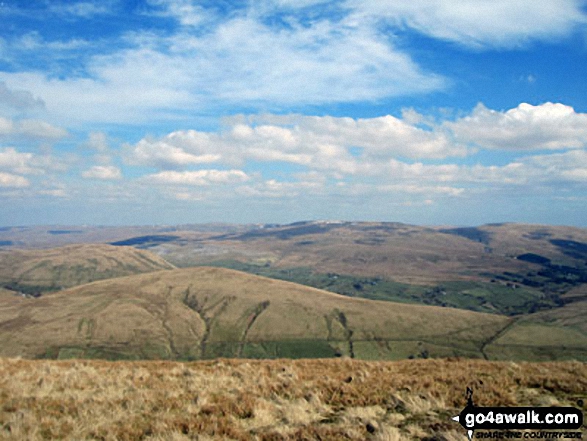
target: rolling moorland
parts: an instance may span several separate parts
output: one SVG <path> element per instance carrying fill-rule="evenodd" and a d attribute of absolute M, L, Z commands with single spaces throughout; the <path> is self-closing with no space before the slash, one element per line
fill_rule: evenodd
<path fill-rule="evenodd" d="M 212 225 L 169 227 L 28 227 L 2 228 L 0 236 L 0 439 L 205 440 L 396 440 L 421 439 L 450 441 L 466 439 L 464 429 L 450 419 L 463 408 L 465 386 L 474 388 L 476 405 L 585 407 L 587 384 L 587 231 L 574 228 L 509 224 L 474 228 L 428 227 L 381 223 L 303 222 L 289 225 Z"/>
<path fill-rule="evenodd" d="M 0 253 L 1 308 L 0 313 L 0 338 L 9 343 L 2 346 L 1 355 L 40 358 L 174 359 L 191 360 L 224 357 L 268 358 L 341 357 L 388 360 L 456 356 L 502 360 L 587 360 L 587 231 L 575 228 L 507 224 L 468 228 L 420 227 L 393 223 L 303 222 L 287 225 L 237 226 L 217 225 L 177 228 L 166 227 L 151 231 L 142 226 L 141 235 L 119 239 L 128 229 L 100 229 L 105 244 L 68 245 L 54 249 L 44 249 L 53 236 L 59 243 L 98 236 L 95 229 L 32 228 L 24 251 L 16 248 L 24 228 L 1 232 L 13 242 Z"/>

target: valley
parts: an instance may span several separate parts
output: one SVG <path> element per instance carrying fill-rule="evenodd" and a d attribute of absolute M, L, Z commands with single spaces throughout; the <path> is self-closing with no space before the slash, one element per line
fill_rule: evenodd
<path fill-rule="evenodd" d="M 423 227 L 392 223 L 326 222 L 300 222 L 288 225 L 234 226 L 214 225 L 128 229 L 74 227 L 33 231 L 24 250 L 10 245 L 0 252 L 0 339 L 8 343 L 0 347 L 0 355 L 33 358 L 77 358 L 194 360 L 221 357 L 267 358 L 305 358 L 344 357 L 379 360 L 460 356 L 496 360 L 587 360 L 587 333 L 585 328 L 587 257 L 587 231 L 576 228 L 507 224 L 471 228 Z M 82 237 L 103 240 L 103 244 L 72 244 L 46 249 L 51 236 L 60 243 Z M 16 244 L 19 239 L 4 229 L 2 239 Z"/>

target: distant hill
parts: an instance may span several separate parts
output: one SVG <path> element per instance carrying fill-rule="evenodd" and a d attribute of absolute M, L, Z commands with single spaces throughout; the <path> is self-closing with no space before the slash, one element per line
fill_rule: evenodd
<path fill-rule="evenodd" d="M 209 263 L 214 260 L 230 259 L 282 268 L 310 267 L 316 272 L 387 278 L 406 283 L 426 284 L 459 280 L 487 280 L 504 272 L 523 273 L 537 269 L 543 264 L 585 266 L 587 259 L 587 229 L 568 227 L 518 224 L 494 224 L 477 227 L 425 227 L 398 223 L 380 222 L 319 222 L 311 221 L 284 225 L 269 225 L 241 232 L 225 232 L 215 235 L 176 231 L 171 235 L 156 237 L 149 244 L 150 250 L 163 253 L 168 260 L 180 266 Z M 135 243 L 143 246 L 147 238 L 140 236 L 127 238 L 122 244 Z"/>
<path fill-rule="evenodd" d="M 173 268 L 173 266 L 157 255 L 130 247 L 118 247 L 107 245 L 97 244 L 93 245 L 71 245 L 55 249 L 39 250 L 14 250 L 0 251 L 0 286 L 4 288 L 22 292 L 26 294 L 35 295 L 48 291 L 53 291 L 99 280 Z"/>
<path fill-rule="evenodd" d="M 269 225 L 143 228 L 105 232 L 88 227 L 57 229 L 34 227 L 56 238 L 116 234 L 114 245 L 73 245 L 57 249 L 0 249 L 0 342 L 11 342 L 0 350 L 0 355 L 60 358 L 77 357 L 194 359 L 220 357 L 326 357 L 347 356 L 366 359 L 393 359 L 450 356 L 482 357 L 489 359 L 532 360 L 587 359 L 587 230 L 578 228 L 513 224 L 495 224 L 478 227 L 422 227 L 396 223 L 364 222 L 309 222 L 286 225 Z M 18 243 L 8 230 L 2 238 Z"/>
<path fill-rule="evenodd" d="M 36 299 L 28 299 L 3 293 L 0 311 L 0 356 L 12 356 L 60 358 L 79 357 L 121 359 L 155 358 L 180 359 L 196 359 L 222 356 L 264 358 L 291 357 L 332 357 L 344 355 L 364 359 L 396 359 L 453 356 L 483 357 L 485 344 L 512 321 L 502 316 L 446 308 L 354 299 L 299 285 L 217 268 L 197 268 L 163 271 L 101 281 L 73 288 Z"/>
<path fill-rule="evenodd" d="M 573 299 L 565 297 L 565 293 L 583 285 L 587 286 L 587 229 L 569 227 L 519 224 L 494 224 L 477 227 L 427 227 L 385 222 L 331 222 L 310 221 L 284 225 L 266 225 L 241 231 L 224 231 L 214 235 L 176 230 L 173 234 L 130 237 L 121 243 L 147 248 L 178 266 L 208 265 L 235 269 L 282 280 L 290 281 L 354 297 L 461 308 L 475 311 L 498 313 L 513 316 L 561 307 Z"/>

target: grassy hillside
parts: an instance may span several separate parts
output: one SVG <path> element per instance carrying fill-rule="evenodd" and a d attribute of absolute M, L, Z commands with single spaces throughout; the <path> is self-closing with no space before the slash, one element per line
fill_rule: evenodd
<path fill-rule="evenodd" d="M 567 227 L 515 224 L 496 224 L 477 227 L 424 227 L 394 223 L 356 222 L 301 222 L 288 225 L 273 225 L 241 232 L 232 232 L 206 236 L 175 232 L 177 240 L 167 237 L 154 237 L 147 244 L 142 237 L 128 239 L 148 248 L 179 266 L 216 265 L 303 284 L 355 297 L 454 307 L 477 311 L 515 315 L 531 313 L 563 306 L 570 298 L 564 298 L 565 293 L 587 283 L 587 230 Z"/>
<path fill-rule="evenodd" d="M 581 300 L 553 310 L 539 312 L 518 318 L 485 348 L 486 353 L 493 359 L 512 360 L 526 359 L 543 360 L 549 360 L 556 358 L 555 354 L 566 353 L 569 358 L 584 359 L 585 349 L 587 345 L 587 300 Z"/>
<path fill-rule="evenodd" d="M 71 357 L 200 359 L 220 356 L 264 358 L 291 357 L 331 357 L 344 355 L 366 359 L 396 359 L 458 355 L 481 358 L 489 338 L 503 329 L 512 321 L 506 317 L 447 308 L 382 302 L 350 298 L 303 286 L 219 268 L 197 268 L 164 271 L 96 282 L 34 299 L 4 295 L 0 308 L 0 356 L 67 358 Z"/>
<path fill-rule="evenodd" d="M 353 440 L 370 441 L 439 440 L 454 441 L 466 439 L 465 430 L 450 418 L 458 414 L 465 405 L 465 387 L 473 387 L 475 404 L 482 406 L 572 406 L 585 409 L 585 391 L 587 387 L 587 367 L 583 362 L 533 363 L 490 362 L 475 360 L 418 360 L 398 362 L 369 362 L 346 359 L 328 360 L 276 360 L 270 361 L 224 360 L 190 363 L 162 362 L 40 361 L 0 359 L 0 439 L 33 441 L 47 439 L 80 440 L 90 439 L 163 441 L 206 440 Z"/>
<path fill-rule="evenodd" d="M 280 268 L 264 265 L 243 263 L 236 260 L 221 260 L 212 262 L 211 266 L 234 269 L 281 280 L 289 281 L 341 294 L 346 296 L 388 301 L 441 306 L 509 315 L 527 314 L 538 310 L 558 307 L 564 302 L 556 292 L 546 294 L 537 288 L 495 280 L 491 282 L 475 281 L 459 281 L 445 282 L 432 286 L 418 285 L 396 282 L 378 277 L 363 277 L 334 273 L 318 273 L 307 267 L 301 268 Z"/>
<path fill-rule="evenodd" d="M 519 273 L 535 270 L 541 265 L 517 257 L 528 254 L 541 256 L 556 264 L 584 265 L 587 251 L 587 230 L 578 228 L 516 224 L 504 224 L 465 228 L 443 227 L 425 227 L 395 223 L 367 222 L 301 222 L 290 225 L 270 226 L 249 231 L 219 234 L 215 236 L 173 233 L 181 238 L 179 242 L 169 241 L 153 242 L 149 244 L 151 250 L 163 253 L 167 258 L 181 267 L 234 257 L 246 263 L 266 264 L 280 268 L 309 267 L 320 273 L 336 273 L 367 277 L 382 277 L 405 283 L 428 284 L 458 280 L 488 280 L 494 275 L 506 272 Z"/>
<path fill-rule="evenodd" d="M 0 287 L 33 295 L 48 291 L 53 291 L 99 280 L 173 268 L 173 266 L 158 256 L 148 252 L 130 247 L 117 247 L 106 245 L 96 244 L 92 245 L 72 245 L 54 249 L 40 250 L 12 250 L 0 252 Z"/>

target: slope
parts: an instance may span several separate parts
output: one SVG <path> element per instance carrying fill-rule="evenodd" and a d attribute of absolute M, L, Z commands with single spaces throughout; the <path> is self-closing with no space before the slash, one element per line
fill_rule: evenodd
<path fill-rule="evenodd" d="M 454 307 L 482 312 L 492 312 L 514 316 L 562 306 L 566 301 L 563 297 L 566 292 L 587 282 L 587 230 L 569 227 L 519 224 L 494 224 L 477 227 L 425 227 L 394 223 L 368 222 L 299 222 L 291 225 L 268 225 L 247 231 L 205 236 L 174 232 L 181 240 L 174 241 L 168 236 L 147 244 L 150 251 L 158 253 L 178 266 L 203 265 L 220 266 L 306 285 L 354 297 Z M 141 237 L 131 238 L 128 242 L 138 241 Z"/>
<path fill-rule="evenodd" d="M 412 357 L 461 356 L 482 357 L 481 350 L 488 337 L 497 333 L 512 321 L 502 316 L 447 308 L 355 299 L 291 283 L 264 278 L 230 270 L 206 267 L 156 272 L 90 283 L 36 299 L 4 295 L 0 304 L 0 356 L 47 357 L 51 358 L 90 357 L 115 359 L 126 358 L 202 359 L 220 356 L 264 358 L 287 357 L 328 357 L 342 355 L 367 359 L 400 359 Z"/>
<path fill-rule="evenodd" d="M 43 292 L 56 290 L 79 285 L 98 280 L 135 274 L 174 268 L 175 267 L 158 256 L 143 250 L 138 250 L 131 247 L 117 247 L 99 244 L 90 245 L 72 245 L 53 249 L 39 250 L 13 250 L 0 252 L 0 286 L 26 294 L 37 295 Z"/>

